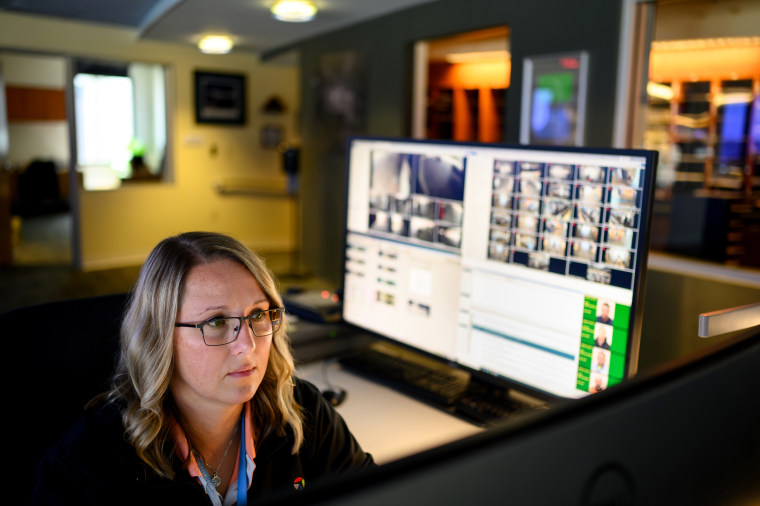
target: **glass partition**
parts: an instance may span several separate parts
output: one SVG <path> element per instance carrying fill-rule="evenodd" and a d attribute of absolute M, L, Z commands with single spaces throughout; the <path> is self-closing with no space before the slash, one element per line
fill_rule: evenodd
<path fill-rule="evenodd" d="M 167 128 L 166 93 L 166 70 L 163 65 L 137 62 L 110 62 L 82 59 L 78 59 L 75 63 L 73 84 L 74 88 L 77 144 L 77 167 L 83 174 L 84 190 L 113 189 L 128 181 L 160 181 L 166 177 L 166 150 Z"/>

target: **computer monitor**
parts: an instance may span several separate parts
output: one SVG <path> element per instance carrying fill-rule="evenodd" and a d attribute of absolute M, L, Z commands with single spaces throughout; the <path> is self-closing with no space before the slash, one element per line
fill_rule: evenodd
<path fill-rule="evenodd" d="M 620 382 L 636 371 L 641 320 L 641 296 L 643 291 L 656 151 L 507 145 L 386 138 L 353 137 L 347 145 L 347 202 L 345 243 L 343 319 L 350 324 L 462 368 L 483 379 L 553 398 L 578 398 Z"/>

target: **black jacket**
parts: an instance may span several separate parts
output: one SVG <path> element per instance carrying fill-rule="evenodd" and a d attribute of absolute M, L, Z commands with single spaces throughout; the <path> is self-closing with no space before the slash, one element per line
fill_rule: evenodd
<path fill-rule="evenodd" d="M 87 410 L 83 417 L 41 461 L 38 469 L 32 504 L 130 504 L 134 505 L 157 504 L 209 505 L 210 500 L 202 488 L 177 462 L 175 480 L 160 477 L 141 461 L 133 448 L 124 438 L 124 429 L 118 409 L 110 403 Z M 257 443 L 253 481 L 248 494 L 250 504 L 256 504 L 255 499 L 276 491 L 294 490 L 294 481 L 302 478 L 305 488 L 316 480 L 331 474 L 374 465 L 372 457 L 363 451 L 348 429 L 343 419 L 323 397 L 316 387 L 305 381 L 296 379 L 295 398 L 304 411 L 304 443 L 296 455 L 292 454 L 293 435 L 288 429 L 286 436 L 271 435 Z"/>

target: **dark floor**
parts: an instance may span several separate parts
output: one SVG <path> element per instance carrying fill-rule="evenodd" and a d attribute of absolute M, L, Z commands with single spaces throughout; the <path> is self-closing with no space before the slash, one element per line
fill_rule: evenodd
<path fill-rule="evenodd" d="M 14 264 L 10 266 L 0 266 L 0 313 L 21 307 L 60 300 L 124 292 L 128 291 L 136 279 L 139 266 L 91 272 L 79 272 L 72 268 L 70 239 L 71 233 L 71 219 L 68 213 L 53 215 L 22 218 L 14 217 L 14 229 L 15 237 L 13 251 Z"/>
<path fill-rule="evenodd" d="M 0 266 L 0 313 L 22 307 L 68 299 L 128 292 L 136 281 L 140 266 L 135 266 L 87 272 L 76 271 L 71 265 L 70 228 L 70 219 L 67 214 L 16 220 L 17 240 L 14 249 L 14 264 L 10 266 Z M 308 287 L 313 281 L 289 274 L 289 255 L 274 255 L 266 259 L 283 287 L 302 284 Z"/>
<path fill-rule="evenodd" d="M 70 266 L 60 265 L 23 265 L 8 267 L 0 267 L 0 313 L 13 309 L 48 302 L 76 298 L 125 292 L 130 289 L 137 277 L 139 266 L 90 272 L 78 272 Z"/>

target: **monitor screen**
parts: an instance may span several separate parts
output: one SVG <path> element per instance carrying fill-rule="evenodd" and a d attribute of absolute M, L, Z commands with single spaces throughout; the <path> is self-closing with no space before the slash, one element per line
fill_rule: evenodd
<path fill-rule="evenodd" d="M 640 328 L 640 296 L 645 268 L 655 151 L 515 146 L 469 143 L 356 137 L 349 140 L 343 315 L 345 321 L 416 350 L 457 365 L 489 380 L 525 386 L 527 390 L 565 398 L 577 398 L 609 387 L 635 372 Z"/>

